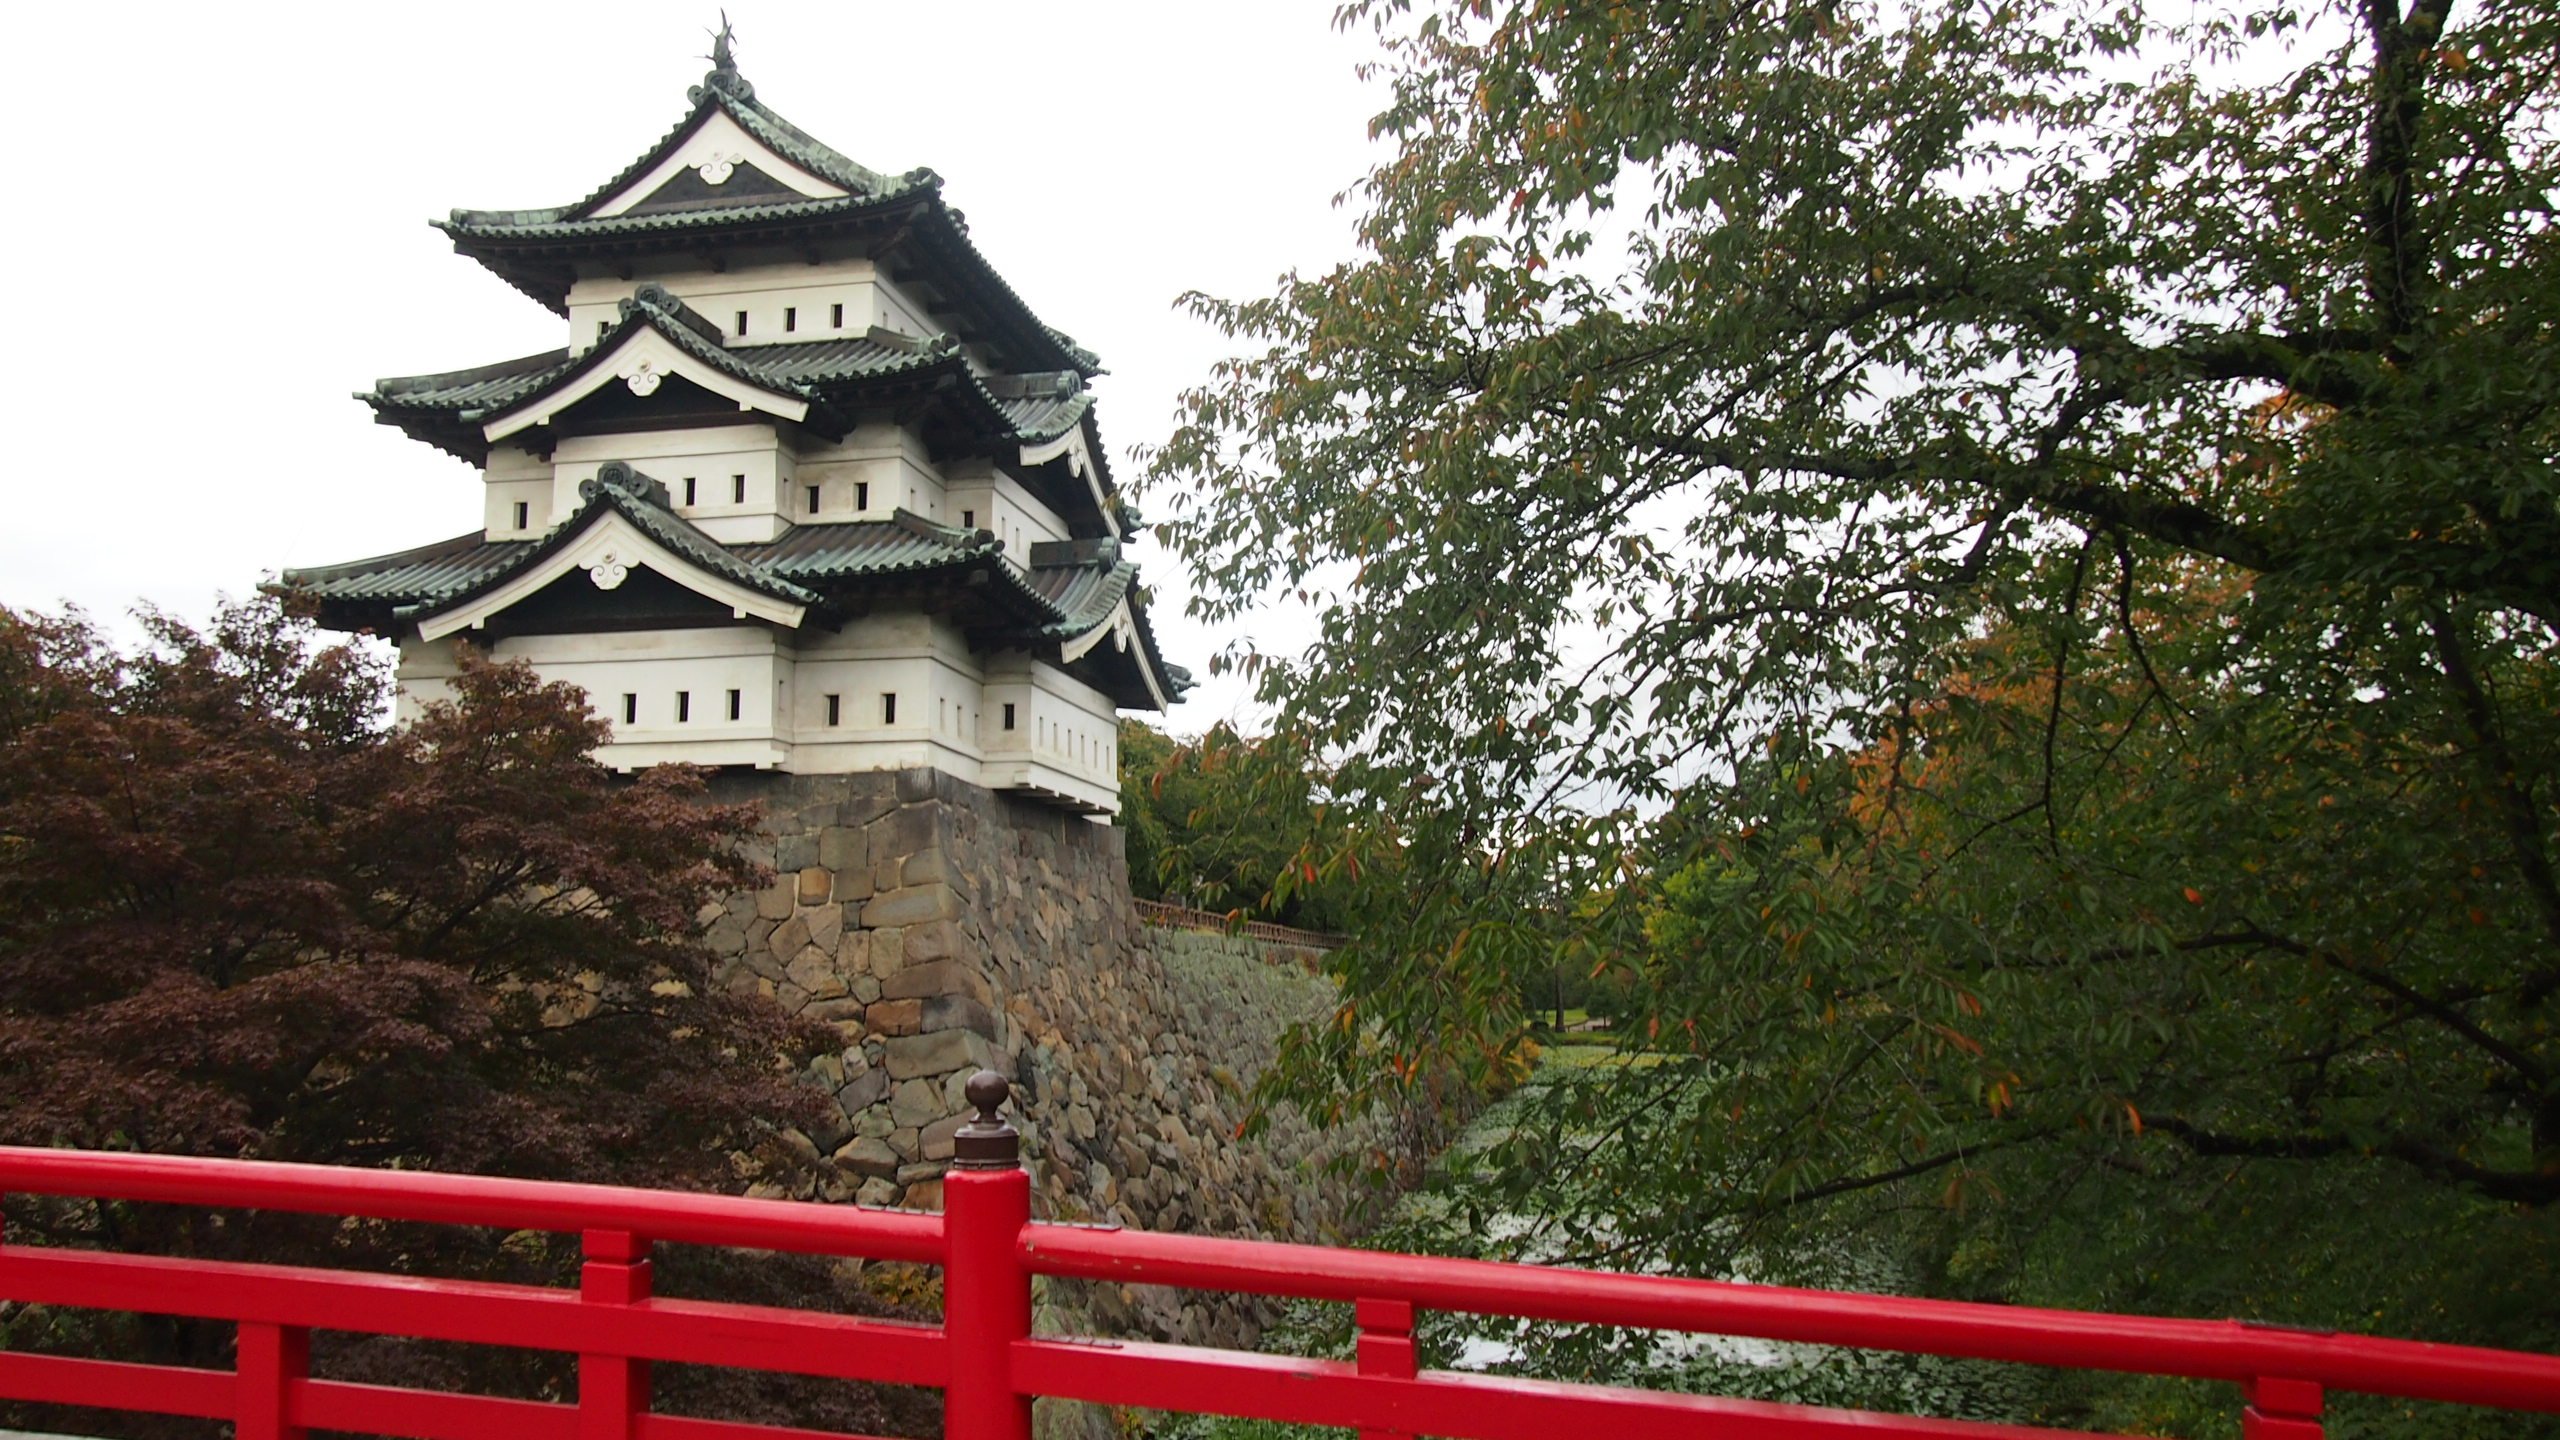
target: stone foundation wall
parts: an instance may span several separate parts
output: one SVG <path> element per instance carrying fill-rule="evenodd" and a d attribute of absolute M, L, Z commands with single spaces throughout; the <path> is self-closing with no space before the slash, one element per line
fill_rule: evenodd
<path fill-rule="evenodd" d="M 777 871 L 768 890 L 736 896 L 704 920 L 727 983 L 768 993 L 789 1009 L 835 1025 L 844 1046 L 814 1064 L 809 1077 L 836 1097 L 835 1112 L 812 1132 L 782 1137 L 811 1178 L 760 1193 L 938 1209 L 968 1073 L 990 1067 L 1013 1079 L 1038 1216 L 1244 1237 L 1330 1242 L 1357 1230 L 1373 1190 L 1324 1164 L 1349 1148 L 1422 1158 L 1431 1142 L 1414 1121 L 1374 1121 L 1322 1131 L 1287 1113 L 1249 1143 L 1236 1138 L 1248 1095 L 1288 1022 L 1329 1012 L 1335 997 L 1306 954 L 1243 939 L 1145 927 L 1135 919 L 1118 831 L 927 771 L 822 777 L 723 776 L 720 798 L 763 802 L 767 823 L 755 857 Z M 1249 1346 L 1269 1317 L 1245 1301 L 1123 1287 L 1058 1284 L 1047 1293 L 1048 1323 L 1095 1333 Z"/>

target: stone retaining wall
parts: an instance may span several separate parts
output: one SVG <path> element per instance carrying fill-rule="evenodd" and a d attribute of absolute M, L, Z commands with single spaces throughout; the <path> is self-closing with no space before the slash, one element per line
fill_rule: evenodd
<path fill-rule="evenodd" d="M 993 1067 L 1014 1081 L 1037 1215 L 1142 1228 L 1324 1242 L 1355 1232 L 1373 1190 L 1323 1164 L 1350 1146 L 1421 1158 L 1432 1138 L 1381 1120 L 1321 1131 L 1286 1113 L 1250 1143 L 1237 1139 L 1249 1092 L 1289 1021 L 1325 1013 L 1335 1002 L 1311 955 L 1245 939 L 1141 926 L 1131 905 L 1119 831 L 927 771 L 837 776 L 723 776 L 720 798 L 762 800 L 768 819 L 755 856 L 777 871 L 768 890 L 736 896 L 703 918 L 729 984 L 762 990 L 791 1010 L 834 1024 L 845 1042 L 809 1072 L 838 1102 L 826 1123 L 782 1138 L 810 1178 L 759 1193 L 937 1209 L 969 1072 Z M 1045 1299 L 1061 1327 L 1200 1343 L 1251 1345 L 1268 1317 L 1250 1303 L 1128 1287 L 1057 1285 Z"/>

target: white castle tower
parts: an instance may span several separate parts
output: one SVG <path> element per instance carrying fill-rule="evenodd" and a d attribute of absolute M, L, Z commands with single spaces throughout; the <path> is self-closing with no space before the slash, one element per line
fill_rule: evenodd
<path fill-rule="evenodd" d="M 622 770 L 673 761 L 810 774 L 925 768 L 1097 816 L 1117 810 L 1116 711 L 1164 709 L 1191 681 L 1159 655 L 1124 541 L 1137 523 L 1116 490 L 1092 412 L 1096 357 L 1041 323 L 978 251 L 931 170 L 883 176 L 827 148 L 759 103 L 722 34 L 689 114 L 662 140 L 583 200 L 554 210 L 456 212 L 440 223 L 458 249 L 566 320 L 562 348 L 464 371 L 387 379 L 361 395 L 381 420 L 482 470 L 485 524 L 453 539 L 374 559 L 285 571 L 277 587 L 316 600 L 325 625 L 374 631 L 396 642 L 404 712 L 441 692 L 461 640 L 584 688 L 615 733 L 598 758 Z"/>

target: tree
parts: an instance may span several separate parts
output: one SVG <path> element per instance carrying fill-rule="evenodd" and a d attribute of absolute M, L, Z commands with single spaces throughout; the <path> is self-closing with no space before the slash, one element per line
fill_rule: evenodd
<path fill-rule="evenodd" d="M 146 648 L 122 655 L 80 617 L 0 613 L 0 1142 L 471 1172 L 692 1188 L 740 1185 L 740 1158 L 815 1103 L 795 1069 L 833 1038 L 718 984 L 694 926 L 699 909 L 756 877 L 736 846 L 757 821 L 753 807 L 706 804 L 698 774 L 670 767 L 619 780 L 587 757 L 605 732 L 575 687 L 540 683 L 528 668 L 466 657 L 450 699 L 389 730 L 387 676 L 353 641 L 326 645 L 274 600 L 224 608 L 206 632 L 151 614 Z M 12 1197 L 12 1234 L 203 1256 L 557 1280 L 574 1268 L 574 1236 L 564 1243 L 263 1213 L 209 1214 L 145 1206 L 48 1204 Z M 9 1343 L 220 1366 L 229 1327 L 158 1319 L 8 1316 Z M 537 1392 L 561 1384 L 549 1360 L 484 1354 L 466 1363 L 427 1348 L 335 1337 L 321 1363 L 360 1378 L 472 1380 Z M 752 1274 L 716 1259 L 677 1262 L 734 1294 L 824 1290 L 824 1274 Z M 839 1416 L 879 1423 L 876 1405 Z"/>
<path fill-rule="evenodd" d="M 2555 108 L 2552 7 L 2251 6 L 2161 15 L 2077 4 L 1462 5 L 1428 14 L 1379 0 L 1343 12 L 1380 32 L 1393 96 L 1374 128 L 1397 148 L 1362 184 L 1361 258 L 1245 304 L 1194 296 L 1195 309 L 1251 348 L 1199 389 L 1148 472 L 1215 622 L 1283 590 L 1313 596 L 1323 620 L 1304 655 L 1227 654 L 1333 765 L 1336 802 L 1404 856 L 1414 893 L 1340 956 L 1348 1005 L 1369 1023 L 1298 1036 L 1293 1082 L 1373 1097 L 1439 1065 L 1498 1065 L 1524 1030 L 1503 978 L 1564 947 L 1592 966 L 1647 956 L 1644 1026 L 1666 1063 L 1623 1070 L 1577 1119 L 1646 1146 L 1622 1174 L 1663 1202 L 1655 1252 L 1704 1236 L 1723 1248 L 1818 1199 L 2029 1208 L 2048 1192 L 1962 1185 L 1987 1147 L 2139 1190 L 2117 1163 L 2325 1185 L 2380 1167 L 2437 1215 L 2560 1211 L 2560 885 L 2554 882 L 2554 624 L 2560 623 Z M 1554 908 L 1559 884 L 1601 903 Z"/>
<path fill-rule="evenodd" d="M 1366 878 L 1337 865 L 1326 874 L 1311 857 L 1338 857 L 1348 829 L 1323 796 L 1323 774 L 1306 752 L 1283 736 L 1245 737 L 1223 721 L 1192 741 L 1178 739 L 1137 721 L 1121 722 L 1121 817 L 1133 890 L 1138 897 L 1236 913 L 1243 918 L 1319 930 L 1332 930 L 1348 911 L 1348 892 Z"/>

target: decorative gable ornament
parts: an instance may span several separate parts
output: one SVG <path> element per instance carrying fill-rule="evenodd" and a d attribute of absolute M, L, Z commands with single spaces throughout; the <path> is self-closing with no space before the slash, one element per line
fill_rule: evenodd
<path fill-rule="evenodd" d="M 658 390 L 668 372 L 658 367 L 653 360 L 644 357 L 618 373 L 634 396 L 649 397 Z"/>
<path fill-rule="evenodd" d="M 609 591 L 616 589 L 627 579 L 630 567 L 634 562 L 631 557 L 623 556 L 618 549 L 608 548 L 595 556 L 585 567 L 587 574 L 598 590 Z"/>
<path fill-rule="evenodd" d="M 745 154 L 736 152 L 714 152 L 697 161 L 693 167 L 705 184 L 715 186 L 723 185 L 731 176 L 738 165 L 746 163 L 748 158 Z"/>

